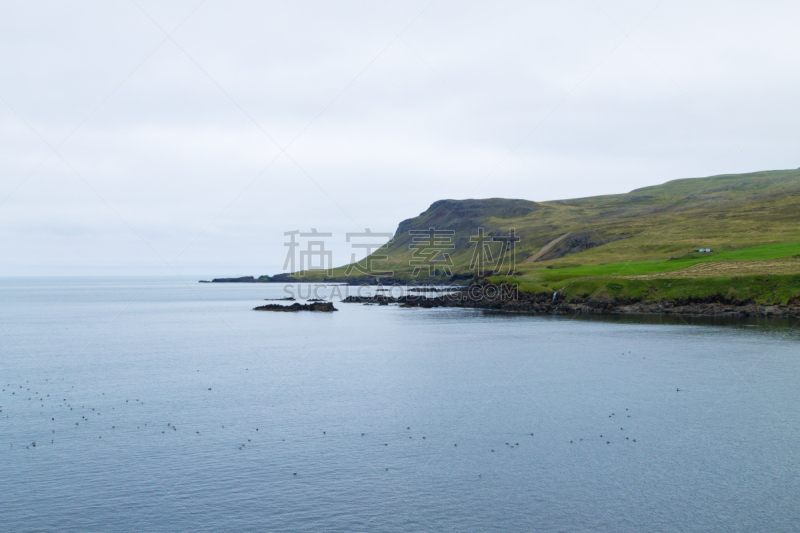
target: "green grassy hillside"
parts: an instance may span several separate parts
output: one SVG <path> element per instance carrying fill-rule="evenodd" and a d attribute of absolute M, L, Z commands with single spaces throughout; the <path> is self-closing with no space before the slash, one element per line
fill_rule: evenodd
<path fill-rule="evenodd" d="M 509 258 L 492 280 L 512 279 L 527 290 L 562 290 L 577 283 L 606 283 L 613 278 L 626 278 L 632 284 L 652 285 L 653 275 L 660 279 L 672 272 L 701 272 L 707 286 L 713 286 L 711 280 L 763 275 L 800 275 L 800 173 L 800 169 L 677 180 L 624 194 L 545 202 L 499 199 L 440 200 L 416 217 L 401 222 L 392 242 L 374 254 L 388 256 L 388 260 L 380 263 L 382 269 L 393 271 L 393 278 L 422 282 L 464 279 L 476 273 L 469 267 L 476 247 L 473 241 L 481 227 L 487 236 L 507 236 L 512 227 L 519 238 L 515 250 L 516 268 L 508 273 Z M 414 278 L 411 230 L 425 230 L 429 228 L 453 231 L 450 275 L 441 268 L 430 278 L 426 271 Z M 305 280 L 344 279 L 345 267 L 334 269 L 332 278 L 321 272 L 307 272 Z M 490 246 L 496 260 L 504 244 L 497 242 Z M 693 252 L 700 247 L 712 249 L 710 253 Z M 725 276 L 714 276 L 715 267 Z M 746 267 L 739 276 L 736 269 Z"/>

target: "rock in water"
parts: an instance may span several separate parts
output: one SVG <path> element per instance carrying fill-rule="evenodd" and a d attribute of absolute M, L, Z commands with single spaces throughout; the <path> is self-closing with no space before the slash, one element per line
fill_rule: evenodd
<path fill-rule="evenodd" d="M 332 302 L 312 302 L 314 303 L 305 304 L 295 303 L 289 306 L 277 304 L 272 304 L 256 307 L 253 309 L 259 311 L 280 311 L 284 312 L 301 311 L 313 311 L 328 312 L 339 311 L 334 307 Z"/>

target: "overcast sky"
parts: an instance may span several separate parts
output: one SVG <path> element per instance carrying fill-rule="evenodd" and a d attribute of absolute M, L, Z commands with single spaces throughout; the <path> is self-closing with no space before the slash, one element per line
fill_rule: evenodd
<path fill-rule="evenodd" d="M 220 276 L 280 273 L 286 252 L 283 232 L 296 229 L 330 231 L 335 264 L 346 263 L 351 252 L 344 233 L 370 229 L 392 233 L 400 221 L 416 215 L 437 199 L 502 197 L 546 200 L 622 192 L 678 178 L 800 166 L 800 30 L 800 2 L 613 0 L 470 2 L 449 0 L 280 2 L 104 1 L 90 2 L 2 2 L 0 34 L 0 275 L 158 274 Z"/>

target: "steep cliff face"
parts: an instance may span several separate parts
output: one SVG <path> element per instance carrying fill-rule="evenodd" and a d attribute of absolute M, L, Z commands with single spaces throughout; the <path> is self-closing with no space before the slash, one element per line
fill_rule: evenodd
<path fill-rule="evenodd" d="M 399 225 L 388 250 L 406 252 L 411 241 L 410 230 L 436 230 L 455 231 L 454 241 L 458 252 L 470 244 L 469 237 L 477 234 L 479 228 L 484 228 L 487 234 L 498 234 L 506 225 L 504 221 L 526 217 L 537 211 L 540 207 L 537 203 L 526 200 L 493 198 L 493 199 L 443 200 L 436 201 L 425 211 L 418 216 L 402 221 Z"/>

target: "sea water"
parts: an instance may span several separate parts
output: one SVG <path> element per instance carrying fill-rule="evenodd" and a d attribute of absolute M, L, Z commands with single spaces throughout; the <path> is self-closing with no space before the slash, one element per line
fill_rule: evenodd
<path fill-rule="evenodd" d="M 285 295 L 284 286 L 269 284 L 198 284 L 196 278 L 39 278 L 0 281 L 0 531 L 393 531 L 799 531 L 800 517 L 800 334 L 791 321 L 705 321 L 651 317 L 600 318 L 523 316 L 464 309 L 423 309 L 335 302 L 338 312 L 257 313 L 251 308 Z"/>

